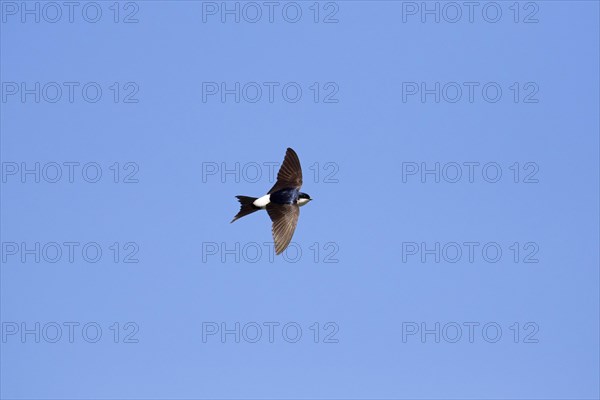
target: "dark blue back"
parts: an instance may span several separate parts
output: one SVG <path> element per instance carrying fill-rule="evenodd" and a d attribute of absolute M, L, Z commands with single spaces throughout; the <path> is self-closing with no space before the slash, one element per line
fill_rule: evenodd
<path fill-rule="evenodd" d="M 272 193 L 270 196 L 270 201 L 277 204 L 291 204 L 296 203 L 299 195 L 299 189 L 287 188 Z"/>

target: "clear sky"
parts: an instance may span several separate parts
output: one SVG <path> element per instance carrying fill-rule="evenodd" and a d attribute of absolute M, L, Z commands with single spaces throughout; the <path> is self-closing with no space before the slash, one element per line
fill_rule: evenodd
<path fill-rule="evenodd" d="M 592 1 L 437 3 L 378 1 L 241 3 L 174 1 L 52 3 L 2 1 L 0 33 L 2 220 L 0 397 L 9 399 L 376 398 L 588 398 L 599 398 L 599 26 L 599 3 Z M 270 220 L 264 211 L 229 224 L 239 207 L 234 195 L 265 195 L 288 146 L 297 151 L 304 169 L 304 190 L 315 199 L 302 209 L 293 244 L 283 256 L 272 256 Z"/>

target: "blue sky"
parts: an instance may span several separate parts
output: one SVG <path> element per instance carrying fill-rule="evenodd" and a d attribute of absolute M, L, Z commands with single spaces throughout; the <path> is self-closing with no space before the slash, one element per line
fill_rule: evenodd
<path fill-rule="evenodd" d="M 560 1 L 479 3 L 471 8 L 461 4 L 380 1 L 314 2 L 241 3 L 162 1 L 77 3 L 73 8 L 55 3 L 1 2 L 1 216 L 1 398 L 82 398 L 599 398 L 598 156 L 599 58 L 598 2 Z M 289 146 L 298 152 L 304 171 L 304 190 L 316 200 L 302 209 L 293 244 L 284 256 L 272 256 L 269 217 L 262 211 L 229 225 L 238 208 L 234 195 L 261 196 L 274 184 L 269 177 Z"/>

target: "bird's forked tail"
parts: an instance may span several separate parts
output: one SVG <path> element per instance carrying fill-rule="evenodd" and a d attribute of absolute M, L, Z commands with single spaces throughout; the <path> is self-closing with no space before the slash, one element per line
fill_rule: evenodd
<path fill-rule="evenodd" d="M 245 196 L 236 196 L 241 205 L 240 211 L 237 213 L 231 222 L 232 223 L 238 219 L 261 209 L 258 207 L 254 206 L 254 202 L 257 198 Z"/>

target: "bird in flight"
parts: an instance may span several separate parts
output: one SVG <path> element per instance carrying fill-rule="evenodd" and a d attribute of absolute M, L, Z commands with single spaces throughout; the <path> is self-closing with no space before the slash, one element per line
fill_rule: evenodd
<path fill-rule="evenodd" d="M 287 148 L 286 154 L 277 176 L 277 181 L 267 194 L 259 198 L 244 196 L 236 196 L 241 205 L 240 210 L 230 223 L 232 223 L 240 218 L 259 210 L 266 210 L 272 222 L 272 233 L 275 245 L 275 250 L 277 255 L 281 254 L 288 246 L 296 228 L 299 216 L 299 207 L 305 205 L 312 200 L 309 195 L 300 191 L 302 184 L 302 172 L 299 158 L 293 149 Z"/>

